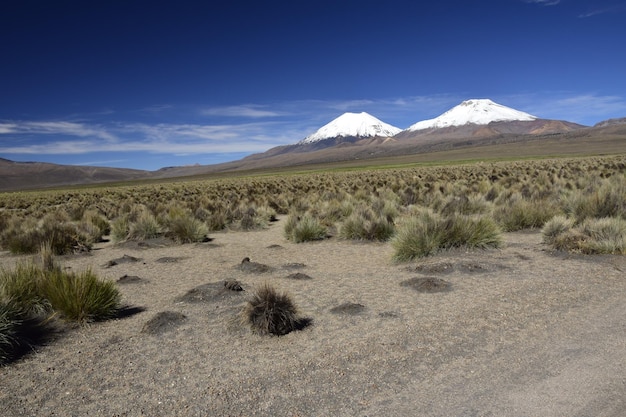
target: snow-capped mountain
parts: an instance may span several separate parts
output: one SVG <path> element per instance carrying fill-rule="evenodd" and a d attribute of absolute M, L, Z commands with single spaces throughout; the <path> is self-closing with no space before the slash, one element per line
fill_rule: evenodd
<path fill-rule="evenodd" d="M 465 101 L 433 119 L 421 121 L 410 126 L 407 131 L 415 131 L 427 129 L 461 126 L 470 124 L 479 125 L 486 125 L 492 122 L 511 121 L 528 121 L 537 120 L 536 116 L 507 107 L 494 102 L 488 99 L 473 99 Z"/>
<path fill-rule="evenodd" d="M 391 137 L 402 131 L 402 129 L 390 125 L 365 112 L 357 113 L 353 113 L 347 112 L 322 127 L 315 132 L 299 142 L 299 145 L 310 144 L 328 139 L 342 137 L 355 137 L 359 138 L 380 137 Z"/>

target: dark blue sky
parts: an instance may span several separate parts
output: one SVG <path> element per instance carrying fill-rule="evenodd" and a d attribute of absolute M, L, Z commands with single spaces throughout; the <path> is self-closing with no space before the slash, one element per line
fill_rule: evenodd
<path fill-rule="evenodd" d="M 0 6 L 0 157 L 22 161 L 29 160 L 156 169 L 164 166 L 214 163 L 265 150 L 277 145 L 297 142 L 345 111 L 366 111 L 388 123 L 401 128 L 438 115 L 467 98 L 485 98 L 545 118 L 563 119 L 589 125 L 608 118 L 626 116 L 626 0 L 539 0 L 431 1 L 318 0 L 264 1 L 61 1 L 4 0 Z"/>

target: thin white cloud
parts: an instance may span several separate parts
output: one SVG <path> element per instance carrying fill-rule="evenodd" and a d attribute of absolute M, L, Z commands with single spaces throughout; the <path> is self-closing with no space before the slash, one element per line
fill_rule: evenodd
<path fill-rule="evenodd" d="M 626 11 L 626 3 L 623 3 L 615 5 L 609 7 L 593 9 L 585 13 L 580 14 L 578 17 L 581 18 L 587 18 L 603 14 L 610 13 L 617 13 Z"/>
<path fill-rule="evenodd" d="M 265 109 L 263 105 L 248 105 L 215 107 L 202 110 L 201 113 L 205 115 L 212 116 L 242 117 L 251 118 L 258 118 L 275 117 L 283 115 L 282 113 Z"/>
<path fill-rule="evenodd" d="M 71 122 L 57 121 L 53 121 L 37 122 L 30 121 L 17 123 L 13 122 L 0 124 L 0 134 L 14 133 L 15 134 L 28 134 L 51 135 L 63 135 L 83 137 L 94 137 L 112 142 L 117 142 L 118 138 L 106 130 L 99 126 Z"/>
<path fill-rule="evenodd" d="M 573 95 L 566 92 L 549 92 L 549 93 L 508 96 L 512 106 L 535 115 L 541 118 L 563 120 L 574 122 L 586 125 L 592 125 L 603 120 L 610 118 L 626 116 L 626 98 L 614 95 L 601 95 L 590 93 Z"/>
<path fill-rule="evenodd" d="M 545 6 L 553 6 L 557 5 L 562 1 L 560 0 L 525 0 L 526 3 L 537 4 Z"/>

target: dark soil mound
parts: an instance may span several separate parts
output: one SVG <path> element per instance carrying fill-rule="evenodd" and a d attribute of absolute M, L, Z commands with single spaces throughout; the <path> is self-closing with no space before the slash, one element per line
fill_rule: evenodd
<path fill-rule="evenodd" d="M 138 258 L 128 255 L 123 255 L 123 257 L 114 259 L 107 262 L 108 263 L 104 266 L 108 268 L 109 268 L 113 266 L 125 263 L 133 263 L 140 262 L 142 258 Z"/>
<path fill-rule="evenodd" d="M 124 275 L 118 279 L 117 282 L 119 284 L 130 284 L 141 283 L 145 283 L 148 281 L 136 276 Z"/>
<path fill-rule="evenodd" d="M 361 304 L 348 302 L 332 308 L 331 307 L 330 312 L 334 314 L 339 314 L 356 315 L 361 313 L 365 311 L 366 307 Z"/>
<path fill-rule="evenodd" d="M 455 269 L 453 264 L 448 262 L 440 262 L 432 263 L 428 263 L 422 264 L 415 266 L 413 270 L 420 273 L 429 274 L 437 273 L 438 274 L 447 274 L 452 273 Z"/>
<path fill-rule="evenodd" d="M 161 263 L 176 263 L 180 261 L 181 260 L 186 259 L 183 257 L 163 257 L 158 259 L 154 262 Z"/>
<path fill-rule="evenodd" d="M 227 287 L 228 282 L 234 282 L 239 283 L 236 281 L 228 281 L 224 282 L 218 282 L 205 284 L 192 289 L 182 296 L 176 299 L 177 302 L 196 303 L 212 303 L 225 301 L 231 303 L 235 303 L 241 301 L 241 290 L 235 290 Z"/>
<path fill-rule="evenodd" d="M 308 275 L 303 273 L 297 272 L 298 273 L 293 273 L 287 276 L 287 278 L 297 280 L 309 280 L 313 278 Z"/>
<path fill-rule="evenodd" d="M 289 264 L 285 264 L 281 267 L 284 269 L 294 270 L 297 269 L 302 269 L 306 267 L 306 265 L 302 263 L 287 263 Z"/>
<path fill-rule="evenodd" d="M 157 315 L 145 323 L 141 331 L 143 333 L 154 335 L 158 335 L 174 329 L 187 320 L 187 317 L 183 314 L 179 312 L 166 311 L 157 313 Z"/>
<path fill-rule="evenodd" d="M 270 267 L 264 264 L 259 263 L 250 261 L 250 258 L 246 257 L 242 261 L 237 267 L 239 269 L 244 272 L 251 273 L 268 273 L 271 269 Z"/>
<path fill-rule="evenodd" d="M 451 290 L 451 284 L 444 280 L 438 278 L 432 277 L 415 277 L 400 283 L 401 286 L 410 287 L 420 292 L 434 293 L 437 292 L 443 292 Z"/>

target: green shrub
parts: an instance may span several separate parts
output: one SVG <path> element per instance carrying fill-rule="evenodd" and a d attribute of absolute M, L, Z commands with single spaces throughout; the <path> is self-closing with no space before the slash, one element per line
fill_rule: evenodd
<path fill-rule="evenodd" d="M 286 238 L 296 243 L 325 239 L 328 230 L 315 218 L 307 214 L 300 216 L 298 216 L 291 214 L 287 220 L 284 230 Z"/>
<path fill-rule="evenodd" d="M 251 328 L 253 332 L 264 335 L 272 334 L 280 336 L 290 333 L 298 328 L 297 308 L 288 294 L 284 293 L 280 293 L 267 283 L 265 283 L 258 288 L 247 302 L 242 312 L 244 320 Z"/>
<path fill-rule="evenodd" d="M 60 313 L 65 319 L 82 323 L 102 320 L 114 317 L 120 308 L 121 295 L 115 286 L 114 282 L 101 280 L 90 270 L 85 271 L 77 274 L 56 269 L 47 273 L 41 283 L 41 292 L 51 305 L 52 309 Z"/>

